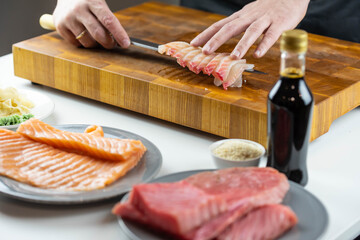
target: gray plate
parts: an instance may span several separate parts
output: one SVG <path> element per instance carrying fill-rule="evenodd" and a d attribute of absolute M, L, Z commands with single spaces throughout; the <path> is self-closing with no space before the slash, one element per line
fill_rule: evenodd
<path fill-rule="evenodd" d="M 39 203 L 52 204 L 76 204 L 88 202 L 93 202 L 108 199 L 125 193 L 130 190 L 133 185 L 151 180 L 160 170 L 162 163 L 162 157 L 160 152 L 156 146 L 146 139 L 136 134 L 113 128 L 103 127 L 105 137 L 118 138 L 128 138 L 142 141 L 142 142 L 146 147 L 148 149 L 136 167 L 129 172 L 123 177 L 116 181 L 112 184 L 102 189 L 90 191 L 70 192 L 51 190 L 34 187 L 11 179 L 6 177 L 0 176 L 0 192 L 10 197 L 22 200 Z M 88 125 L 59 125 L 54 127 L 59 129 L 74 132 L 83 132 Z"/>
<path fill-rule="evenodd" d="M 301 186 L 295 183 L 290 181 L 290 189 L 284 199 L 283 204 L 291 207 L 296 214 L 299 221 L 297 225 L 295 226 L 288 232 L 279 239 L 281 240 L 303 240 L 318 239 L 323 233 L 327 227 L 328 223 L 328 215 L 326 210 L 322 203 L 313 195 Z M 127 236 L 134 240 L 166 240 L 166 239 L 156 235 L 127 220 L 118 217 L 118 221 L 122 230 L 126 233 Z M 196 170 L 194 171 L 182 172 L 168 175 L 155 179 L 150 182 L 171 182 L 178 181 L 197 173 L 204 171 L 210 171 L 208 170 Z M 129 193 L 123 197 L 122 202 L 127 201 Z"/>

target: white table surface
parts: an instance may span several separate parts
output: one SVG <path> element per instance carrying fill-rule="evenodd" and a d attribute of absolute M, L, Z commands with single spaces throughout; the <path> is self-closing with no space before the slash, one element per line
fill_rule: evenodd
<path fill-rule="evenodd" d="M 11 85 L 21 89 L 31 89 L 47 95 L 55 102 L 55 112 L 44 121 L 50 124 L 96 124 L 123 129 L 141 135 L 154 143 L 161 151 L 163 158 L 163 165 L 158 176 L 181 171 L 214 168 L 208 152 L 208 146 L 213 142 L 222 138 L 143 115 L 56 90 L 46 87 L 33 85 L 28 81 L 14 76 L 12 54 L 0 57 L 0 86 Z M 360 234 L 360 108 L 358 107 L 336 120 L 332 125 L 329 132 L 312 142 L 309 147 L 308 160 L 309 182 L 305 188 L 321 200 L 329 213 L 329 226 L 321 239 L 352 239 Z M 37 205 L 11 199 L 0 195 L 0 239 L 5 240 L 26 239 L 47 240 L 89 240 L 96 239 L 111 240 L 128 239 L 121 230 L 116 219 L 110 211 L 116 201 L 87 205 L 66 207 Z"/>

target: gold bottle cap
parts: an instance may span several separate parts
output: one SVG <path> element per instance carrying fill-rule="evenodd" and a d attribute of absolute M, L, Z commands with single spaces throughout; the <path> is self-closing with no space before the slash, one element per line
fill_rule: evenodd
<path fill-rule="evenodd" d="M 283 32 L 281 37 L 280 46 L 281 51 L 289 51 L 297 53 L 303 53 L 307 51 L 308 41 L 308 36 L 306 31 L 298 29 L 294 29 L 296 30 L 290 30 Z"/>

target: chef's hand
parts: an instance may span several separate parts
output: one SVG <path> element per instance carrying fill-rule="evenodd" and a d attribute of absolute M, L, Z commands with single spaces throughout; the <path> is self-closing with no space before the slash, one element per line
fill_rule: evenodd
<path fill-rule="evenodd" d="M 310 0 L 258 0 L 247 5 L 239 11 L 215 23 L 205 30 L 192 40 L 191 44 L 194 46 L 200 46 L 204 45 L 203 51 L 206 55 L 214 52 L 224 43 L 231 38 L 245 32 L 243 36 L 231 54 L 233 58 L 238 59 L 243 57 L 254 42 L 263 34 L 265 34 L 254 53 L 254 57 L 261 58 L 281 35 L 283 31 L 289 30 L 295 28 L 305 15 Z"/>
<path fill-rule="evenodd" d="M 76 46 L 93 47 L 97 45 L 97 43 L 108 49 L 112 48 L 116 45 L 116 41 L 121 47 L 127 48 L 130 44 L 130 40 L 126 32 L 118 20 L 110 10 L 105 0 L 58 0 L 57 5 L 53 13 L 55 26 L 57 30 L 62 37 Z"/>

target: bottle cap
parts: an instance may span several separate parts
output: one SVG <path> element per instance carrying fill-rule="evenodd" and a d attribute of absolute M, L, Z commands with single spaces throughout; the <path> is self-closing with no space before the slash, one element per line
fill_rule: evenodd
<path fill-rule="evenodd" d="M 304 53 L 307 51 L 308 41 L 308 35 L 306 31 L 298 29 L 294 29 L 296 30 L 290 30 L 283 32 L 281 37 L 280 46 L 281 51 L 289 51 L 297 53 Z"/>

